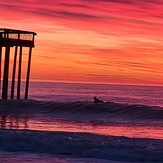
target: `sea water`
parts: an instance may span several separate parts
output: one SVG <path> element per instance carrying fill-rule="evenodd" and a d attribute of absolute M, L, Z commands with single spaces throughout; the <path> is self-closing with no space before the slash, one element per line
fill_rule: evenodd
<path fill-rule="evenodd" d="M 95 84 L 90 84 L 46 82 L 31 82 L 30 85 L 29 96 L 29 100 L 9 101 L 0 101 L 0 119 L 1 131 L 0 142 L 1 150 L 14 152 L 21 151 L 26 158 L 42 160 L 40 156 L 37 156 L 41 153 L 45 153 L 46 161 L 62 160 L 64 162 L 74 162 L 70 157 L 79 158 L 87 158 L 84 162 L 88 161 L 88 158 L 97 159 L 105 159 L 103 160 L 94 160 L 94 162 L 103 162 L 107 160 L 120 161 L 147 161 L 145 162 L 154 161 L 160 162 L 163 161 L 162 155 L 163 147 L 163 108 L 162 110 L 163 102 L 162 96 L 163 94 L 163 87 L 159 86 L 138 86 Z M 94 96 L 106 102 L 105 103 L 97 104 L 93 104 L 93 98 Z M 22 83 L 22 87 L 21 98 L 24 98 L 24 83 Z M 11 153 L 8 153 L 8 157 L 11 159 Z M 147 154 L 152 156 L 146 158 Z M 31 155 L 34 150 L 35 155 Z M 64 158 L 60 159 L 60 156 L 64 156 Z M 4 158 L 0 160 L 4 161 Z"/>
<path fill-rule="evenodd" d="M 78 101 L 93 101 L 93 97 L 96 96 L 102 100 L 105 101 L 111 101 L 119 103 L 137 104 L 152 105 L 163 106 L 163 86 L 144 86 L 124 85 L 102 84 L 92 84 L 70 83 L 48 82 L 31 82 L 30 85 L 29 94 L 29 98 L 32 99 L 44 101 L 48 101 L 63 102 L 67 101 L 71 102 Z M 24 87 L 24 84 L 22 84 L 22 87 Z M 24 90 L 24 88 L 21 89 Z"/>

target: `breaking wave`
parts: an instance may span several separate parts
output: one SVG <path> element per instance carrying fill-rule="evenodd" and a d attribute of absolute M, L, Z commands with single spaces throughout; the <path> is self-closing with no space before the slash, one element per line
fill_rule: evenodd
<path fill-rule="evenodd" d="M 114 118 L 118 118 L 127 117 L 133 119 L 145 119 L 154 120 L 158 121 L 163 119 L 163 108 L 156 106 L 135 105 L 126 104 L 110 103 L 101 103 L 95 104 L 91 102 L 61 102 L 63 103 L 49 102 L 42 101 L 28 100 L 26 101 L 22 100 L 16 101 L 18 100 L 10 100 L 6 101 L 1 99 L 0 104 L 1 105 L 0 112 L 1 112 L 5 111 L 23 113 L 46 113 L 52 115 L 58 113 L 68 113 L 74 115 L 72 114 L 89 115 L 94 115 L 110 117 Z"/>

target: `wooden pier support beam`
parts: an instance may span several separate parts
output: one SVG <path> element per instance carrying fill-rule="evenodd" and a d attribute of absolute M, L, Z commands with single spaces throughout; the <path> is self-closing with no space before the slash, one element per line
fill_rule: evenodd
<path fill-rule="evenodd" d="M 2 47 L 0 47 L 0 92 L 1 90 L 1 79 L 2 67 Z"/>
<path fill-rule="evenodd" d="M 19 60 L 18 74 L 18 79 L 17 92 L 17 99 L 20 99 L 20 94 L 21 80 L 21 69 L 22 55 L 22 46 L 20 46 Z"/>
<path fill-rule="evenodd" d="M 11 47 L 7 46 L 5 51 L 5 55 L 4 68 L 3 84 L 2 95 L 2 99 L 7 99 L 8 95 L 8 81 L 9 67 L 9 62 L 10 52 L 10 48 Z"/>
<path fill-rule="evenodd" d="M 14 60 L 13 67 L 12 79 L 11 92 L 11 99 L 14 99 L 14 92 L 15 84 L 15 80 L 16 66 L 17 56 L 18 46 L 15 46 Z"/>
<path fill-rule="evenodd" d="M 28 99 L 28 91 L 29 85 L 30 71 L 31 61 L 32 47 L 30 47 L 29 50 L 29 55 L 28 62 L 27 73 L 26 82 L 25 95 L 25 99 Z"/>

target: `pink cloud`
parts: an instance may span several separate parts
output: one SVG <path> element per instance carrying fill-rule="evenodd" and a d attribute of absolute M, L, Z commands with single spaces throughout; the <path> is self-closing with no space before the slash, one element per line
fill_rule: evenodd
<path fill-rule="evenodd" d="M 97 0 L 93 3 L 90 1 L 67 1 L 63 0 L 59 1 L 59 0 L 47 2 L 43 1 L 38 2 L 33 0 L 29 1 L 25 0 L 20 0 L 9 4 L 3 0 L 0 2 L 1 8 L 1 12 L 6 14 L 5 19 L 13 19 L 14 17 L 19 20 L 26 18 L 37 20 L 41 20 L 54 21 L 54 22 L 62 25 L 90 30 L 94 30 L 108 33 L 108 29 L 114 30 L 112 29 L 118 30 L 118 28 L 122 32 L 120 28 L 125 25 L 127 27 L 124 29 L 132 31 L 132 24 L 139 26 L 137 27 L 142 27 L 146 26 L 153 29 L 153 26 L 158 25 L 162 25 L 161 16 L 163 13 L 162 7 L 163 8 L 161 1 L 142 1 L 128 0 L 104 1 L 106 0 L 101 1 Z M 144 7 L 140 6 L 143 2 Z M 89 23 L 85 26 L 84 22 Z M 18 15 L 19 12 L 22 15 Z"/>
<path fill-rule="evenodd" d="M 113 48 L 109 48 L 109 40 L 108 43 L 108 48 L 100 48 L 95 46 L 93 47 L 86 45 L 73 45 L 68 42 L 64 44 L 62 43 L 58 44 L 56 39 L 52 40 L 52 44 L 47 43 L 45 39 L 43 43 L 41 43 L 41 39 L 37 41 L 40 51 L 36 49 L 37 53 L 35 57 L 51 59 L 53 54 L 57 54 L 58 55 L 54 60 L 61 54 L 64 53 L 70 54 L 71 53 L 78 55 L 79 54 L 87 55 L 96 59 L 96 61 L 88 61 L 84 62 L 77 59 L 76 63 L 82 65 L 90 65 L 102 67 L 112 67 L 123 70 L 126 68 L 133 72 L 137 72 L 149 74 L 149 73 L 159 75 L 163 70 L 163 63 L 161 62 L 162 58 L 161 54 L 163 50 L 162 46 L 163 24 L 162 17 L 163 19 L 163 4 L 162 0 L 143 0 L 141 1 L 135 0 L 72 0 L 68 1 L 64 0 L 47 1 L 43 0 L 20 0 L 8 2 L 5 0 L 1 0 L 0 3 L 1 25 L 10 28 L 18 28 L 35 31 L 40 34 L 55 33 L 62 33 L 63 32 L 61 28 L 56 29 L 56 24 L 66 28 L 64 30 L 69 30 L 69 28 L 79 31 L 89 31 L 101 34 L 103 38 L 110 36 L 116 37 L 117 39 L 121 41 L 121 45 Z M 115 76 L 108 78 L 108 80 L 119 77 Z M 134 73 L 132 79 L 126 77 L 128 81 L 134 79 Z M 44 45 L 44 51 L 41 49 Z M 48 51 L 48 54 L 42 54 Z M 71 66 L 68 65 L 63 68 L 69 67 Z M 101 79 L 96 76 L 95 78 Z M 77 39 L 81 38 L 74 38 Z"/>

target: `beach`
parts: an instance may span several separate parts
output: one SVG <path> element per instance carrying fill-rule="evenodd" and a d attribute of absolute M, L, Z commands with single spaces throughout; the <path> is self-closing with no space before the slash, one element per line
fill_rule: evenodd
<path fill-rule="evenodd" d="M 104 136 L 85 133 L 79 133 L 57 132 L 46 132 L 22 130 L 11 130 L 13 131 L 5 130 L 0 130 L 1 136 L 0 135 L 1 142 L 1 151 L 17 152 L 18 154 L 22 154 L 26 155 L 31 154 L 49 155 L 49 157 L 72 158 L 87 158 L 102 159 L 106 161 L 108 160 L 117 161 L 140 162 L 162 162 L 163 159 L 162 154 L 163 140 L 142 139 L 134 138 L 134 139 L 123 137 Z"/>
<path fill-rule="evenodd" d="M 31 153 L 49 154 L 52 158 L 51 154 L 55 157 L 57 156 L 83 158 L 96 158 L 100 159 L 126 161 L 136 161 L 141 162 L 139 161 L 145 162 L 152 161 L 161 162 L 163 158 L 162 155 L 162 141 L 155 141 L 148 139 L 130 139 L 123 137 L 108 137 L 90 134 L 78 133 L 53 132 L 46 132 L 26 131 L 22 131 L 12 130 L 14 131 L 1 130 L 1 149 L 7 151 L 27 153 L 27 155 Z M 147 159 L 146 155 L 150 156 Z"/>

